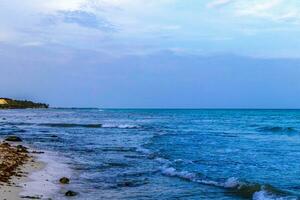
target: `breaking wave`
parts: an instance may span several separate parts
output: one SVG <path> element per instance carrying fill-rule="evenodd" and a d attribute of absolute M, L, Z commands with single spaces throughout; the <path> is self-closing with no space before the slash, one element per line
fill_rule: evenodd
<path fill-rule="evenodd" d="M 105 128 L 113 128 L 128 129 L 135 129 L 140 127 L 140 126 L 132 124 L 102 124 L 102 127 Z"/>
<path fill-rule="evenodd" d="M 256 200 L 274 200 L 297 199 L 296 197 L 288 196 L 289 194 L 286 192 L 278 189 L 268 184 L 264 184 L 245 182 L 241 181 L 234 177 L 229 178 L 223 182 L 206 179 L 201 179 L 198 174 L 186 171 L 179 171 L 172 167 L 163 166 L 159 169 L 163 175 L 171 177 L 176 177 L 188 181 L 195 182 L 201 184 L 213 186 L 222 188 L 227 190 L 231 193 L 238 196 L 245 198 Z"/>
<path fill-rule="evenodd" d="M 138 125 L 128 124 L 85 124 L 67 123 L 43 123 L 41 124 L 37 124 L 40 126 L 45 126 L 57 128 L 74 128 L 78 127 L 87 128 L 111 128 L 128 129 L 132 129 L 139 128 L 139 126 Z"/>

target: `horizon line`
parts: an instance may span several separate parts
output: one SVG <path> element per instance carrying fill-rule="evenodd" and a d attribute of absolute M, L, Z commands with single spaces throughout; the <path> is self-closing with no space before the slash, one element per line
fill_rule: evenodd
<path fill-rule="evenodd" d="M 126 110 L 134 109 L 137 110 L 300 110 L 300 108 L 220 108 L 222 107 L 218 108 L 187 108 L 177 107 L 179 108 L 173 107 L 168 108 L 152 107 L 146 108 L 148 107 L 136 107 L 138 108 L 132 107 L 119 107 L 121 108 L 115 107 L 51 107 L 50 105 L 49 109 L 100 109 L 115 110 L 113 109 Z"/>

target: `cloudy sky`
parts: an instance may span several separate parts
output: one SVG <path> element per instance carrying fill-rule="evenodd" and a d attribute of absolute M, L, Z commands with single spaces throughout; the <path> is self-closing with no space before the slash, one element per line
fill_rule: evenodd
<path fill-rule="evenodd" d="M 54 106 L 109 107 L 155 107 L 240 108 L 300 108 L 300 53 L 300 1 L 295 0 L 90 0 L 0 0 L 0 95 L 16 98 L 24 98 L 47 102 Z"/>

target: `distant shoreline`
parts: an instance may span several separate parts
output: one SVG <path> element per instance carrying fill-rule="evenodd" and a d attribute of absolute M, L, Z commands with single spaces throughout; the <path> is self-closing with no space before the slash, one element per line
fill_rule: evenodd
<path fill-rule="evenodd" d="M 0 98 L 0 109 L 27 109 L 29 108 L 34 109 L 49 108 L 49 105 L 44 103 L 36 103 L 31 101 L 25 100 L 16 100 L 8 98 Z"/>

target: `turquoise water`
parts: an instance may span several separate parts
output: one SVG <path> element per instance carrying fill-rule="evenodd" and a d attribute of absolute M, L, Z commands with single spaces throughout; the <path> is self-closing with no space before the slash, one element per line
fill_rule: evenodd
<path fill-rule="evenodd" d="M 1 137 L 11 134 L 19 135 L 31 146 L 39 149 L 58 152 L 73 171 L 69 188 L 80 193 L 75 199 L 178 199 L 182 200 L 217 199 L 298 199 L 300 195 L 300 111 L 296 110 L 156 110 L 72 109 L 51 109 L 47 110 L 0 110 L 0 131 Z M 64 195 L 56 194 L 55 199 L 64 199 Z"/>

